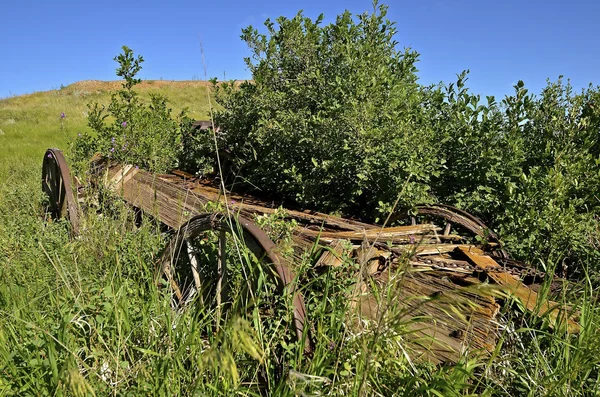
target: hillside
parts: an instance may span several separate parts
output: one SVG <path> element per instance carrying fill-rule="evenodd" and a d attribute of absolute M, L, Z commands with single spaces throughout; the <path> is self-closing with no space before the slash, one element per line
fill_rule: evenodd
<path fill-rule="evenodd" d="M 68 139 L 87 129 L 87 104 L 93 102 L 108 104 L 110 100 L 110 93 L 120 88 L 120 81 L 102 81 L 90 80 L 75 83 L 57 90 L 53 90 L 7 98 L 0 100 L 0 145 L 2 152 L 0 159 L 0 181 L 5 180 L 8 169 L 16 166 L 39 167 L 40 158 L 48 147 L 57 147 L 66 150 Z M 150 94 L 157 93 L 166 95 L 174 114 L 179 113 L 183 108 L 187 108 L 191 118 L 206 118 L 208 110 L 207 90 L 210 84 L 205 81 L 170 81 L 146 80 L 135 87 L 143 98 L 148 99 Z M 64 120 L 60 114 L 65 113 Z"/>

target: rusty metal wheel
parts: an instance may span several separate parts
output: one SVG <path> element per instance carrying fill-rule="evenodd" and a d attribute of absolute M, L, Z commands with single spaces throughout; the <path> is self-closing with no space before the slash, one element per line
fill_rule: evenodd
<path fill-rule="evenodd" d="M 49 211 L 53 219 L 65 218 L 69 220 L 74 235 L 79 234 L 79 228 L 78 207 L 73 192 L 72 181 L 68 166 L 62 152 L 58 149 L 48 149 L 44 155 L 42 169 L 42 190 L 48 195 L 49 201 Z"/>
<path fill-rule="evenodd" d="M 202 214 L 192 218 L 177 231 L 169 243 L 160 261 L 160 270 L 172 288 L 177 305 L 183 305 L 196 298 L 204 307 L 213 308 L 217 322 L 240 300 L 231 297 L 239 297 L 233 289 L 235 277 L 247 285 L 246 292 L 254 299 L 255 280 L 258 273 L 275 276 L 278 294 L 292 294 L 293 318 L 293 339 L 304 342 L 305 352 L 311 352 L 310 337 L 305 330 L 306 312 L 303 297 L 296 287 L 295 275 L 289 267 L 286 260 L 278 253 L 275 245 L 265 233 L 252 222 L 240 216 L 228 218 L 221 214 Z M 242 245 L 257 259 L 249 266 L 245 265 Z"/>
<path fill-rule="evenodd" d="M 435 204 L 431 205 L 416 205 L 417 215 L 442 219 L 445 223 L 444 228 L 443 235 L 448 235 L 455 228 L 472 234 L 489 243 L 493 243 L 497 245 L 493 250 L 494 255 L 503 258 L 510 258 L 509 254 L 502 248 L 501 242 L 499 236 L 492 230 L 479 218 L 463 210 L 449 205 L 441 204 Z M 416 219 L 413 215 L 410 220 L 415 225 Z"/>

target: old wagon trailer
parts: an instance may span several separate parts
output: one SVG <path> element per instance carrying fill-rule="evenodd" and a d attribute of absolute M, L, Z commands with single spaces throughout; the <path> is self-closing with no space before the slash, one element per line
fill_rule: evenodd
<path fill-rule="evenodd" d="M 407 321 L 406 341 L 411 344 L 410 354 L 413 358 L 434 363 L 456 362 L 466 354 L 486 354 L 494 349 L 498 340 L 498 316 L 501 300 L 512 299 L 519 301 L 522 307 L 548 319 L 550 327 L 565 327 L 570 332 L 578 332 L 579 327 L 568 308 L 552 301 L 538 299 L 537 291 L 544 275 L 523 263 L 511 259 L 501 246 L 497 235 L 488 229 L 481 220 L 463 211 L 445 205 L 417 206 L 417 213 L 406 226 L 384 227 L 311 211 L 284 210 L 284 218 L 295 222 L 292 238 L 294 251 L 299 255 L 306 251 L 317 252 L 313 267 L 339 266 L 350 259 L 356 269 L 354 276 L 355 286 L 349 297 L 355 316 L 351 327 L 360 327 L 369 322 L 387 321 L 388 302 L 379 301 L 375 288 L 393 285 L 393 303 L 402 309 L 396 312 L 405 319 L 420 318 L 413 322 Z M 232 242 L 230 235 L 236 235 L 278 280 L 278 291 L 290 299 L 293 309 L 293 320 L 290 328 L 294 338 L 304 342 L 305 351 L 309 354 L 313 345 L 310 316 L 307 312 L 292 260 L 295 255 L 283 255 L 276 244 L 252 220 L 258 215 L 274 214 L 278 208 L 255 197 L 228 192 L 210 182 L 200 180 L 183 172 L 176 171 L 171 174 L 157 175 L 130 165 L 113 163 L 97 157 L 93 163 L 98 183 L 129 204 L 155 217 L 174 232 L 158 266 L 171 287 L 178 304 L 183 304 L 209 285 L 216 303 L 215 309 L 218 317 L 226 299 L 228 279 L 232 264 L 227 265 L 226 245 Z M 48 149 L 43 160 L 42 187 L 50 199 L 50 212 L 56 217 L 65 217 L 71 222 L 73 234 L 81 230 L 78 214 L 80 201 L 85 193 L 71 175 L 62 153 L 57 149 Z M 208 230 L 217 240 L 218 252 L 213 272 L 207 275 L 199 270 L 195 239 L 203 239 Z M 211 203 L 221 203 L 221 211 L 213 213 L 202 212 Z M 188 270 L 181 269 L 183 256 Z"/>

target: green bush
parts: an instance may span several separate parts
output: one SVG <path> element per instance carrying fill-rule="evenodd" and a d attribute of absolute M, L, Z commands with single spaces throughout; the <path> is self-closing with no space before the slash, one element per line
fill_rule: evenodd
<path fill-rule="evenodd" d="M 136 165 L 155 172 L 165 172 L 177 167 L 181 152 L 181 144 L 182 128 L 189 128 L 189 121 L 184 112 L 177 119 L 173 118 L 165 96 L 152 93 L 150 103 L 144 103 L 133 89 L 141 80 L 135 77 L 142 67 L 143 58 L 139 56 L 135 57 L 132 50 L 124 45 L 123 53 L 114 58 L 119 65 L 115 74 L 123 78 L 122 89 L 112 95 L 110 104 L 106 106 L 95 103 L 89 104 L 88 124 L 95 134 L 81 134 L 73 143 L 72 150 L 75 160 L 85 161 L 95 152 L 99 152 L 108 157 L 117 161 Z"/>
<path fill-rule="evenodd" d="M 418 85 L 415 64 L 418 56 L 413 50 L 397 51 L 395 24 L 385 19 L 386 7 L 380 6 L 374 14 L 363 14 L 354 19 L 348 11 L 338 17 L 334 23 L 322 26 L 322 15 L 315 22 L 300 13 L 290 19 L 279 17 L 276 24 L 267 19 L 268 34 L 261 34 L 251 26 L 243 30 L 243 37 L 254 56 L 245 60 L 254 79 L 237 87 L 232 84 L 218 87 L 217 96 L 222 109 L 216 113 L 216 122 L 226 133 L 220 144 L 232 153 L 232 164 L 249 184 L 290 201 L 327 211 L 341 211 L 373 218 L 393 204 L 403 188 L 402 204 L 427 200 L 431 176 L 439 171 L 438 146 L 431 144 L 436 138 L 426 104 L 432 94 Z"/>
<path fill-rule="evenodd" d="M 438 127 L 444 138 L 441 142 L 442 154 L 446 168 L 431 186 L 437 200 L 457 205 L 480 215 L 500 233 L 514 255 L 530 260 L 539 259 L 546 263 L 567 263 L 590 259 L 598 262 L 598 220 L 600 205 L 597 195 L 600 181 L 598 144 L 599 114 L 596 105 L 599 92 L 592 87 L 575 96 L 571 87 L 560 80 L 548 84 L 539 97 L 531 96 L 520 81 L 515 87 L 515 94 L 507 97 L 499 104 L 491 97 L 487 97 L 487 104 L 480 104 L 480 97 L 469 93 L 465 86 L 466 74 L 461 74 L 456 84 L 450 84 L 446 90 L 446 99 L 438 104 L 441 122 Z"/>
<path fill-rule="evenodd" d="M 254 80 L 239 85 L 224 84 L 217 87 L 217 97 L 222 109 L 216 112 L 216 122 L 226 133 L 218 136 L 218 147 L 228 152 L 233 168 L 250 189 L 256 188 L 287 201 L 323 211 L 339 212 L 369 220 L 380 219 L 395 207 L 404 210 L 417 202 L 437 201 L 455 205 L 479 215 L 502 235 L 513 255 L 530 260 L 539 259 L 545 263 L 576 262 L 585 257 L 597 259 L 600 174 L 598 131 L 600 124 L 599 91 L 591 87 L 577 95 L 560 80 L 547 86 L 539 97 L 530 94 L 521 80 L 515 87 L 515 93 L 498 102 L 491 96 L 482 104 L 481 96 L 470 93 L 466 85 L 467 72 L 461 73 L 455 83 L 428 87 L 418 84 L 416 65 L 418 54 L 412 50 L 398 52 L 394 24 L 385 19 L 386 6 L 379 6 L 374 13 L 354 17 L 346 11 L 333 23 L 323 26 L 321 17 L 314 21 L 299 13 L 293 18 L 278 18 L 276 23 L 266 20 L 267 34 L 261 34 L 250 26 L 241 35 L 254 55 L 246 60 Z"/>
<path fill-rule="evenodd" d="M 592 86 L 576 95 L 569 84 L 551 81 L 538 97 L 530 94 L 522 81 L 515 85 L 515 92 L 500 101 L 468 92 L 466 71 L 460 74 L 455 84 L 428 86 L 418 84 L 416 65 L 419 55 L 412 50 L 398 51 L 395 24 L 386 19 L 386 6 L 376 6 L 375 12 L 352 16 L 348 11 L 338 16 L 335 22 L 323 25 L 321 16 L 313 21 L 300 13 L 290 19 L 282 17 L 265 23 L 268 33 L 262 34 L 252 27 L 244 28 L 242 37 L 253 54 L 245 60 L 254 77 L 250 82 L 215 84 L 219 108 L 214 115 L 221 132 L 191 133 L 189 120 L 183 115 L 175 121 L 164 97 L 154 95 L 149 103 L 143 103 L 133 89 L 143 60 L 126 47 L 115 60 L 120 64 L 116 74 L 124 78 L 123 88 L 114 94 L 108 107 L 90 104 L 89 124 L 95 134 L 81 136 L 72 147 L 81 160 L 98 151 L 118 161 L 132 163 L 159 173 L 177 166 L 194 173 L 215 173 L 216 146 L 225 172 L 234 171 L 248 190 L 283 200 L 284 205 L 298 205 L 327 212 L 336 212 L 376 222 L 392 211 L 405 211 L 418 202 L 441 202 L 455 205 L 477 214 L 498 231 L 512 253 L 519 258 L 580 268 L 582 259 L 597 264 L 599 235 L 600 147 L 597 134 L 600 129 L 600 91 Z"/>

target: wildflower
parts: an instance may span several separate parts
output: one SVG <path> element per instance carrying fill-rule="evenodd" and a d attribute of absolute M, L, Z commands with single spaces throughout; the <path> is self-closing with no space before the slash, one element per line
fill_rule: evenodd
<path fill-rule="evenodd" d="M 109 150 L 112 152 L 116 151 L 115 150 L 115 148 L 113 147 Z"/>
<path fill-rule="evenodd" d="M 409 236 L 410 244 L 414 244 L 415 242 L 415 237 L 412 235 Z"/>
<path fill-rule="evenodd" d="M 127 122 L 125 121 L 124 120 L 121 124 L 121 125 L 124 129 L 127 125 Z"/>
<path fill-rule="evenodd" d="M 115 139 L 113 136 L 111 139 L 111 143 L 114 144 L 115 143 Z"/>
<path fill-rule="evenodd" d="M 78 137 L 81 137 L 83 135 L 80 133 L 78 133 Z"/>
<path fill-rule="evenodd" d="M 66 117 L 66 116 L 64 112 L 61 112 L 60 116 L 62 120 L 63 119 Z"/>
<path fill-rule="evenodd" d="M 139 168 L 136 164 L 135 169 L 139 169 Z"/>

